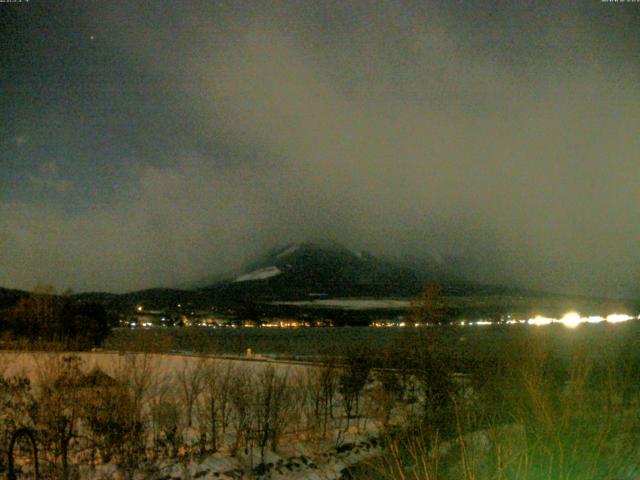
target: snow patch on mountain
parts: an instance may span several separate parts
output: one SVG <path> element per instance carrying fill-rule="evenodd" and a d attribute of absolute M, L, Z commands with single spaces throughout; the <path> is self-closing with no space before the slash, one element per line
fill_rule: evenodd
<path fill-rule="evenodd" d="M 275 305 L 285 305 L 303 307 L 309 307 L 330 308 L 352 310 L 387 309 L 405 309 L 411 306 L 411 301 L 404 299 L 387 298 L 377 299 L 343 298 L 333 298 L 331 299 L 320 299 L 297 301 L 276 301 L 271 303 Z"/>
<path fill-rule="evenodd" d="M 293 253 L 298 250 L 299 246 L 300 245 L 294 243 L 276 255 L 277 258 L 280 258 L 285 257 Z"/>
<path fill-rule="evenodd" d="M 276 266 L 270 266 L 268 267 L 262 268 L 242 275 L 236 278 L 233 282 L 243 282 L 248 281 L 261 280 L 269 278 L 278 275 L 283 272 Z"/>

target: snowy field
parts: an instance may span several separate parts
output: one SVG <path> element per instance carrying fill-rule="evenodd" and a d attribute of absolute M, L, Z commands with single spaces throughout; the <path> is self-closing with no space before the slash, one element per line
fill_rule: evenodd
<path fill-rule="evenodd" d="M 81 360 L 85 370 L 90 371 L 97 367 L 109 375 L 114 377 L 131 368 L 144 368 L 153 372 L 154 376 L 169 378 L 173 377 L 178 371 L 189 370 L 201 365 L 215 365 L 222 368 L 231 367 L 240 367 L 247 368 L 254 372 L 258 372 L 268 366 L 275 368 L 277 374 L 293 377 L 301 376 L 309 366 L 280 362 L 274 362 L 256 361 L 251 361 L 247 359 L 223 359 L 194 355 L 166 354 L 144 354 L 113 352 L 79 352 L 75 353 L 27 352 L 0 352 L 0 372 L 5 376 L 26 376 L 36 385 L 42 373 L 46 371 L 48 366 L 55 365 L 62 357 L 75 356 Z"/>
<path fill-rule="evenodd" d="M 317 299 L 306 301 L 287 301 L 273 302 L 274 305 L 285 305 L 301 307 L 320 308 L 330 308 L 354 310 L 370 310 L 389 309 L 396 310 L 409 308 L 411 305 L 411 301 L 406 299 L 394 299 L 392 298 L 378 299 L 343 298 L 337 298 L 333 299 Z"/>

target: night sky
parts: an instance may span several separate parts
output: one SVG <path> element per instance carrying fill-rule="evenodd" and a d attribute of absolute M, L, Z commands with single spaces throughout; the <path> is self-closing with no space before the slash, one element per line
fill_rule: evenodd
<path fill-rule="evenodd" d="M 60 289 L 118 291 L 181 284 L 230 270 L 271 247 L 295 241 L 326 239 L 391 258 L 407 256 L 442 261 L 452 256 L 468 260 L 478 281 L 601 295 L 638 295 L 640 286 L 640 3 L 573 2 L 285 1 L 280 2 L 198 1 L 161 2 L 35 0 L 0 4 L 0 286 L 29 289 L 44 282 Z"/>

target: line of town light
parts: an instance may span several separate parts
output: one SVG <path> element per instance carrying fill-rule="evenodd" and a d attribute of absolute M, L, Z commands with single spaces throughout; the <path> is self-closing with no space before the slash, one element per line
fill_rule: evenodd
<path fill-rule="evenodd" d="M 619 323 L 629 321 L 640 317 L 636 317 L 625 314 L 620 314 L 616 313 L 607 315 L 606 317 L 598 316 L 590 316 L 584 317 L 573 311 L 567 313 L 559 319 L 551 318 L 542 316 L 538 316 L 529 319 L 525 322 L 530 325 L 540 326 L 547 325 L 554 323 L 559 323 L 564 325 L 569 328 L 574 328 L 583 323 L 590 323 L 592 324 L 605 322 L 610 323 Z"/>
<path fill-rule="evenodd" d="M 552 324 L 561 324 L 569 328 L 575 328 L 579 325 L 584 323 L 595 324 L 604 322 L 613 324 L 620 323 L 636 319 L 640 319 L 640 315 L 636 317 L 625 314 L 614 313 L 610 314 L 605 317 L 601 316 L 582 316 L 574 310 L 566 313 L 560 318 L 547 317 L 540 315 L 530 318 L 526 320 L 522 319 L 509 319 L 504 323 L 511 324 L 524 324 L 536 326 L 544 326 Z M 480 320 L 480 321 L 461 322 L 462 325 L 491 325 L 497 322 L 493 322 Z"/>
<path fill-rule="evenodd" d="M 527 319 L 515 319 L 511 318 L 505 321 L 506 324 L 524 324 L 536 326 L 543 326 L 553 324 L 561 324 L 569 328 L 575 328 L 579 325 L 584 323 L 595 324 L 604 322 L 612 324 L 625 322 L 636 319 L 640 320 L 640 315 L 636 316 L 632 316 L 618 313 L 610 314 L 605 317 L 601 316 L 588 316 L 584 317 L 574 311 L 569 311 L 560 318 L 552 318 L 539 315 L 535 317 Z M 405 327 L 410 326 L 417 327 L 430 325 L 429 323 L 413 322 L 375 321 L 369 326 L 376 327 Z M 465 326 L 480 326 L 501 324 L 500 322 L 485 320 L 477 320 L 473 321 L 465 320 L 461 320 L 458 325 Z"/>

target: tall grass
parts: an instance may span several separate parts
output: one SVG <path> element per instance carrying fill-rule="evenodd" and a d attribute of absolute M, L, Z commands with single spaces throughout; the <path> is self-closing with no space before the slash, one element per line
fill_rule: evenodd
<path fill-rule="evenodd" d="M 637 441 L 640 430 L 640 408 L 638 392 L 638 354 L 624 338 L 614 337 L 605 328 L 599 336 L 579 336 L 568 351 L 558 352 L 546 336 L 526 333 L 513 338 L 508 348 L 479 359 L 467 378 L 471 387 L 454 389 L 450 393 L 451 414 L 448 429 L 433 428 L 420 417 L 401 430 L 386 434 L 384 454 L 360 471 L 362 478 L 427 480 L 438 479 L 492 480 L 585 479 L 631 479 L 640 476 L 640 449 Z"/>

